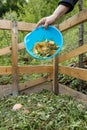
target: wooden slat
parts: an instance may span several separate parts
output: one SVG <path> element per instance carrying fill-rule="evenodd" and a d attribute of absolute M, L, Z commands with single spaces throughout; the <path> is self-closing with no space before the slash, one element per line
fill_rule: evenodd
<path fill-rule="evenodd" d="M 0 49 L 0 56 L 10 53 L 11 53 L 11 51 L 12 47 L 10 46 L 8 47 L 7 47 Z"/>
<path fill-rule="evenodd" d="M 73 50 L 68 53 L 63 55 L 64 56 L 59 56 L 59 63 L 60 63 L 66 60 L 70 60 L 68 59 L 75 57 L 73 56 L 77 56 L 83 53 L 87 52 L 87 44 L 82 45 L 84 46 L 80 46 L 80 47 Z"/>
<path fill-rule="evenodd" d="M 58 69 L 59 73 L 65 74 L 76 78 L 78 78 L 84 80 L 86 80 L 87 82 L 87 69 L 77 68 L 67 67 L 63 66 L 59 66 L 59 71 Z M 52 73 L 53 71 L 53 66 L 19 66 L 18 68 L 18 72 L 21 74 L 26 74 L 41 73 Z M 8 67 L 4 66 L 2 67 L 1 65 L 0 70 L 0 75 L 12 74 L 12 67 L 10 66 Z"/>
<path fill-rule="evenodd" d="M 73 57 L 81 54 L 87 52 L 87 48 L 86 50 L 87 46 L 87 44 L 84 44 L 84 45 L 78 48 L 77 48 L 74 50 L 68 53 L 61 56 L 59 56 L 59 62 L 62 62 L 69 59 Z M 11 53 L 12 47 L 11 46 L 4 48 L 0 49 L 0 56 L 10 53 Z M 18 50 L 24 49 L 25 47 L 24 48 L 24 43 L 22 42 L 23 43 L 19 43 L 18 46 Z"/>
<path fill-rule="evenodd" d="M 30 32 L 31 31 L 35 28 L 36 24 L 32 23 L 19 22 L 18 23 L 18 30 L 22 31 L 26 31 Z"/>
<path fill-rule="evenodd" d="M 85 44 L 84 45 L 73 50 L 69 52 L 68 53 L 61 56 L 59 56 L 59 58 L 58 62 L 60 63 L 64 61 L 74 57 L 75 56 L 77 56 L 83 53 L 87 52 L 87 48 L 86 50 L 87 46 L 87 43 Z M 2 49 L 0 49 L 0 56 L 10 53 L 11 53 L 12 47 L 10 46 Z M 18 50 L 24 49 L 25 47 L 24 48 L 24 43 L 22 42 L 23 43 L 18 44 Z"/>
<path fill-rule="evenodd" d="M 59 93 L 62 94 L 72 96 L 75 100 L 80 101 L 87 105 L 87 95 L 86 95 L 82 93 L 77 91 L 70 88 L 65 85 L 59 84 Z"/>
<path fill-rule="evenodd" d="M 18 72 L 22 74 L 26 74 L 39 73 L 51 73 L 53 70 L 52 66 L 20 66 L 18 70 L 20 71 Z"/>
<path fill-rule="evenodd" d="M 59 73 L 60 73 L 68 75 L 79 79 L 86 80 L 87 82 L 87 69 L 77 68 L 67 67 L 63 66 L 59 66 L 59 71 L 58 69 Z M 41 73 L 52 73 L 53 71 L 53 66 L 19 66 L 18 69 L 19 73 L 22 74 L 26 74 Z M 0 70 L 0 75 L 12 74 L 12 67 L 10 66 L 8 67 L 4 66 L 2 67 L 1 65 Z"/>
<path fill-rule="evenodd" d="M 28 81 L 24 83 L 19 84 L 18 89 L 18 91 L 22 91 L 28 89 L 32 87 L 36 87 L 34 86 L 39 85 L 46 82 L 48 80 L 46 78 L 42 77 L 35 79 L 31 81 Z M 12 87 L 14 86 L 11 84 L 7 84 L 9 85 L 0 85 L 0 97 L 11 95 L 12 95 L 13 91 Z"/>
<path fill-rule="evenodd" d="M 72 17 L 62 23 L 58 26 L 56 27 L 58 27 L 60 31 L 64 31 L 68 29 L 81 23 L 87 21 L 87 15 L 84 14 L 87 14 L 87 9 L 84 9 L 84 10 Z M 32 23 L 18 22 L 18 30 L 23 31 L 28 31 L 28 32 L 33 30 L 35 28 L 36 24 Z M 0 20 L 0 29 L 4 29 L 9 30 L 11 29 L 11 21 L 7 20 Z"/>
<path fill-rule="evenodd" d="M 29 88 L 43 83 L 47 81 L 47 79 L 43 77 L 42 77 L 35 79 L 31 81 L 30 81 L 20 84 L 18 89 L 20 90 L 18 91 L 21 91 Z"/>
<path fill-rule="evenodd" d="M 87 81 L 87 69 L 78 68 L 76 67 L 77 68 L 63 66 L 59 66 L 59 73 L 65 74 L 69 76 L 70 76 L 83 80 Z"/>
<path fill-rule="evenodd" d="M 87 21 L 87 14 L 86 16 L 87 12 L 87 9 L 85 9 L 81 11 L 77 14 L 66 20 L 58 26 L 55 27 L 59 28 L 59 30 L 63 32 L 64 31 L 69 29 L 77 25 L 86 21 Z"/>
<path fill-rule="evenodd" d="M 27 74 L 40 73 L 52 73 L 53 69 L 52 66 L 18 66 L 18 72 L 21 74 Z M 0 75 L 5 75 L 12 74 L 12 66 L 7 66 L 9 67 L 5 66 L 0 66 Z"/>
<path fill-rule="evenodd" d="M 7 85 L 0 85 L 0 97 L 9 96 L 7 95 L 12 95 L 12 83 L 11 85 L 9 84 Z"/>
<path fill-rule="evenodd" d="M 38 92 L 36 93 L 40 92 L 45 89 L 45 90 L 52 91 L 53 86 L 52 82 L 44 82 L 46 83 L 39 84 L 35 86 L 31 87 L 30 88 L 20 92 L 23 94 L 24 92 L 24 94 L 28 94 L 29 95 L 30 93 L 34 93 Z"/>
<path fill-rule="evenodd" d="M 0 75 L 7 75 L 12 74 L 12 66 L 0 66 Z"/>
<path fill-rule="evenodd" d="M 32 23 L 19 22 L 17 23 L 18 25 L 18 30 L 21 31 L 26 31 L 30 32 L 31 31 L 35 28 L 36 24 Z M 11 23 L 13 23 L 9 20 L 0 20 L 0 29 L 5 30 L 11 30 Z"/>
<path fill-rule="evenodd" d="M 18 50 L 24 49 L 25 48 L 24 43 L 24 42 L 20 43 L 18 45 Z"/>
<path fill-rule="evenodd" d="M 11 30 L 11 21 L 9 20 L 0 20 L 0 29 Z"/>
<path fill-rule="evenodd" d="M 29 82 L 27 82 L 23 84 L 20 84 L 19 91 L 20 91 L 24 92 L 28 94 L 29 93 L 43 91 L 41 90 L 46 89 L 52 91 L 52 82 L 48 82 L 44 83 L 44 79 L 43 78 L 41 79 L 40 77 L 40 80 L 42 83 L 39 82 L 39 78 L 34 80 L 33 79 L 34 83 L 35 83 L 35 80 L 38 80 L 38 85 L 36 81 L 36 84 L 34 84 L 33 83 L 31 80 L 30 83 L 32 85 L 26 84 Z M 64 85 L 60 84 L 59 85 L 59 93 L 62 94 L 72 96 L 75 100 L 80 101 L 87 105 L 87 95 L 83 94 L 82 93 L 72 89 Z M 12 85 L 0 85 L 0 97 L 6 96 L 12 94 Z M 24 84 L 28 85 L 30 86 L 28 88 L 28 86 L 24 88 L 25 85 Z"/>
<path fill-rule="evenodd" d="M 23 93 L 23 89 L 25 91 L 27 89 L 37 86 L 37 85 L 41 85 L 43 83 L 47 82 L 47 79 L 43 77 L 42 77 L 35 79 L 31 81 L 28 81 L 24 83 L 19 84 L 18 89 L 19 93 L 21 90 Z M 12 87 L 14 86 L 11 84 L 7 84 L 9 85 L 0 85 L 0 97 L 11 95 L 12 95 L 13 91 Z M 37 88 L 38 87 L 36 87 L 36 88 Z"/>
<path fill-rule="evenodd" d="M 10 46 L 5 48 L 0 49 L 0 56 L 5 55 L 9 53 L 11 53 L 12 47 Z M 25 47 L 24 48 L 24 43 L 22 42 L 23 43 L 19 43 L 18 46 L 18 50 L 24 49 Z"/>

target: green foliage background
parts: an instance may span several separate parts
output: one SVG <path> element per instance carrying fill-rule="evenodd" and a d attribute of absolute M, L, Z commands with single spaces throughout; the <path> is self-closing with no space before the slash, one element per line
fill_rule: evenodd
<path fill-rule="evenodd" d="M 23 21 L 33 23 L 37 23 L 41 18 L 49 15 L 52 14 L 55 9 L 58 5 L 59 0 L 28 0 L 28 2 L 25 1 L 27 0 L 15 0 L 15 3 L 14 0 L 2 0 L 4 1 L 0 1 L 0 19 L 13 20 L 19 21 Z M 64 38 L 64 44 L 61 52 L 60 55 L 62 55 L 74 49 L 74 48 L 78 47 L 78 40 L 79 42 L 78 35 L 78 27 L 80 26 L 77 26 L 72 29 L 70 29 L 67 31 L 62 33 Z M 37 65 L 41 64 L 43 65 L 52 64 L 52 60 L 46 61 L 41 61 L 34 59 L 28 55 L 25 49 L 24 49 L 18 52 L 18 65 L 25 65 L 23 64 L 31 65 Z M 11 45 L 11 32 L 9 31 L 4 30 L 0 30 L 0 49 Z M 78 5 L 77 3 L 73 11 L 67 14 L 57 21 L 56 24 L 60 24 L 60 23 L 79 12 L 78 9 Z M 11 61 L 11 54 L 8 54 L 4 56 L 0 56 L 0 65 L 7 65 L 7 66 L 12 64 Z M 20 77 L 20 82 L 23 82 L 28 79 L 31 79 L 32 76 L 32 79 L 38 77 L 34 75 L 29 76 L 27 75 L 23 75 L 21 76 Z M 29 32 L 22 33 L 24 32 L 19 32 L 18 35 L 18 43 L 23 42 L 24 36 Z M 73 62 L 78 62 L 78 57 L 74 58 L 72 58 L 72 59 L 63 63 L 62 65 L 68 65 L 72 63 Z M 0 76 L 0 84 L 6 84 L 6 76 Z M 84 34 L 84 43 L 86 43 L 87 41 L 87 36 L 85 32 Z M 84 6 L 83 8 L 87 8 L 87 1 L 83 0 Z M 87 23 L 85 23 L 84 25 L 84 29 L 86 32 L 87 28 Z M 7 75 L 7 79 L 8 81 L 8 77 Z M 86 53 L 85 56 L 87 55 Z"/>

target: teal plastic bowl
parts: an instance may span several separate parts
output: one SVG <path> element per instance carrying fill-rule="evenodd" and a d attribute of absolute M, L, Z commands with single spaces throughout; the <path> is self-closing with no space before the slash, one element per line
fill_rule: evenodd
<path fill-rule="evenodd" d="M 63 37 L 61 33 L 56 27 L 52 26 L 48 26 L 46 30 L 43 26 L 41 26 L 35 29 L 30 33 L 25 36 L 24 39 L 24 43 L 26 50 L 28 53 L 30 55 L 34 58 L 42 60 L 46 60 L 52 58 L 58 54 L 62 48 L 63 44 Z M 50 56 L 46 57 L 40 57 L 34 54 L 34 52 L 32 51 L 35 44 L 38 42 L 46 41 L 47 40 L 51 40 L 55 42 L 55 43 L 58 47 L 58 48 L 54 54 Z"/>

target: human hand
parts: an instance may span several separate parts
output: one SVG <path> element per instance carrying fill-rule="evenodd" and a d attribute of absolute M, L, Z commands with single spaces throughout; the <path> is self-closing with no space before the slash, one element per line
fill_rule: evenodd
<path fill-rule="evenodd" d="M 50 15 L 50 16 L 42 18 L 38 23 L 37 22 L 36 28 L 40 26 L 41 25 L 42 25 L 46 28 L 49 26 L 47 25 L 51 25 L 55 23 L 56 19 L 54 15 Z"/>
<path fill-rule="evenodd" d="M 36 27 L 40 27 L 38 26 L 43 25 L 46 29 L 48 25 L 51 25 L 55 23 L 57 19 L 58 19 L 66 13 L 69 9 L 69 7 L 65 6 L 60 4 L 53 13 L 53 14 L 47 17 L 42 18 L 37 24 Z"/>

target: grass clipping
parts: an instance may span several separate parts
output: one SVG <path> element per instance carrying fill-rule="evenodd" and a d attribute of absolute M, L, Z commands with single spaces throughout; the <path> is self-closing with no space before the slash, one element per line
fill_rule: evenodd
<path fill-rule="evenodd" d="M 62 95 L 58 95 L 58 96 L 53 93 L 46 90 L 41 91 L 43 92 L 26 95 L 20 95 L 15 97 L 11 97 L 5 98 L 0 99 L 0 130 L 87 130 L 87 108 L 82 103 L 74 101 L 74 99 L 69 96 Z M 23 106 L 19 109 L 13 110 L 13 106 L 16 104 L 20 104 Z"/>

